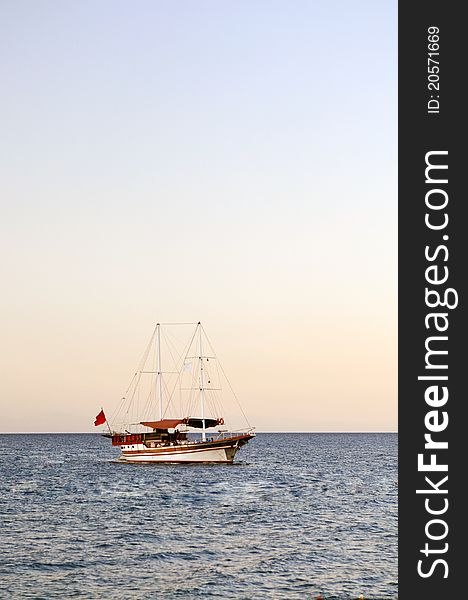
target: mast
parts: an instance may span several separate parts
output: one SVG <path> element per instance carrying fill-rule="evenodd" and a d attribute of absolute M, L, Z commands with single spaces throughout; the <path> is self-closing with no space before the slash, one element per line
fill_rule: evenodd
<path fill-rule="evenodd" d="M 162 383 L 161 362 L 161 350 L 160 329 L 160 325 L 161 324 L 157 323 L 157 344 L 158 348 L 157 355 L 157 368 L 158 388 L 159 410 L 159 415 L 161 421 L 163 417 L 162 387 Z"/>
<path fill-rule="evenodd" d="M 200 403 L 201 407 L 202 429 L 202 441 L 206 441 L 205 420 L 205 401 L 204 378 L 203 362 L 202 341 L 202 331 L 201 322 L 198 323 L 199 333 L 199 346 L 200 354 L 199 358 L 200 364 Z"/>

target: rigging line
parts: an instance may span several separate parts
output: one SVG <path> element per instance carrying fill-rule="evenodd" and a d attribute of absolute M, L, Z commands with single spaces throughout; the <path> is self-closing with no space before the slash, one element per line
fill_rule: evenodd
<path fill-rule="evenodd" d="M 124 397 L 124 399 L 127 395 L 130 389 L 130 388 L 138 374 L 138 371 L 136 371 L 130 383 L 130 384 L 125 392 Z"/>
<path fill-rule="evenodd" d="M 162 418 L 164 418 L 171 404 L 171 398 L 169 394 L 169 390 L 167 384 L 163 378 L 163 382 L 165 393 L 166 398 L 168 398 L 167 403 L 166 401 L 166 406 L 163 412 Z"/>
<path fill-rule="evenodd" d="M 218 394 L 215 392 L 213 392 L 213 401 L 215 405 L 215 407 L 216 413 L 218 417 L 224 417 L 224 408 L 220 394 Z"/>
<path fill-rule="evenodd" d="M 182 358 L 180 366 L 179 374 L 174 384 L 174 388 L 172 392 L 171 398 L 177 388 L 178 390 L 180 414 L 184 416 L 190 416 L 190 404 L 191 402 L 190 393 L 185 400 L 185 396 L 182 392 L 182 388 L 185 371 L 185 364 L 197 331 L 197 326 L 195 326 L 194 332 L 184 345 L 181 355 Z"/>
<path fill-rule="evenodd" d="M 218 396 L 214 390 L 209 390 L 208 399 L 209 397 L 209 402 L 211 403 L 211 407 L 215 416 L 218 417 L 224 416 L 221 411 L 220 408 L 220 403 L 218 399 Z"/>
<path fill-rule="evenodd" d="M 165 327 L 163 331 L 165 335 L 165 338 L 169 346 L 172 347 L 180 359 L 181 355 L 185 348 L 187 341 L 183 341 L 176 335 L 171 331 L 169 327 Z M 182 353 L 177 350 L 178 348 L 182 348 Z M 187 340 L 187 339 L 184 335 L 184 339 Z"/>
<path fill-rule="evenodd" d="M 139 384 L 141 379 L 141 372 L 138 372 L 138 376 L 132 393 L 128 401 L 126 413 L 124 414 L 128 416 L 130 410 L 133 404 L 134 398 L 136 393 L 139 388 Z"/>
<path fill-rule="evenodd" d="M 135 379 L 139 374 L 138 381 L 135 386 L 138 386 L 141 375 L 141 371 L 146 363 L 156 332 L 156 326 L 153 331 L 152 335 L 148 343 L 144 353 L 140 361 L 138 368 L 133 377 L 123 397 L 121 402 L 112 416 L 112 419 L 117 418 L 121 410 L 124 410 L 125 401 L 127 400 L 127 396 L 133 383 L 135 382 Z M 135 389 L 131 397 L 129 404 L 125 413 L 128 415 L 131 403 L 134 397 L 136 389 Z"/>
<path fill-rule="evenodd" d="M 134 407 L 133 409 L 133 413 L 134 415 L 138 415 L 140 400 L 140 393 L 141 389 L 142 388 L 138 387 L 136 398 L 136 411 Z"/>
<path fill-rule="evenodd" d="M 156 415 L 156 392 L 157 376 L 155 372 L 151 376 L 150 386 L 148 392 L 148 399 L 146 409 L 146 414 L 148 418 L 144 420 L 150 420 L 155 413 Z M 153 367 L 156 371 L 156 353 L 154 353 L 153 362 Z M 156 344 L 153 345 L 156 346 Z"/>
<path fill-rule="evenodd" d="M 251 427 L 250 423 L 247 418 L 239 401 L 233 389 L 229 379 L 226 374 L 220 360 L 217 358 L 219 366 L 225 378 L 232 393 L 241 412 L 249 428 Z M 201 326 L 210 347 L 214 355 L 216 356 L 216 352 L 215 352 L 211 343 L 202 325 Z"/>
<path fill-rule="evenodd" d="M 222 383 L 220 374 L 219 369 L 219 360 L 216 360 L 215 364 L 216 370 L 217 381 L 219 384 L 220 388 L 222 388 Z M 220 416 L 224 417 L 225 416 L 221 413 L 224 412 L 224 406 L 222 400 L 222 391 L 219 395 L 220 397 L 219 404 L 220 402 L 220 407 L 221 411 Z"/>
<path fill-rule="evenodd" d="M 190 389 L 188 397 L 187 408 L 187 416 L 196 416 L 195 406 L 197 403 L 198 398 L 195 392 L 200 389 L 199 376 L 199 370 L 195 365 L 195 368 L 191 369 L 190 384 Z M 199 330 L 198 329 L 199 324 L 198 323 L 195 329 L 189 344 L 188 343 L 187 351 L 184 358 L 184 363 L 185 363 L 189 354 L 192 350 L 196 353 L 196 348 L 194 348 L 194 341 L 197 334 Z M 184 371 L 182 369 L 181 373 Z M 197 354 L 199 355 L 199 351 Z"/>
<path fill-rule="evenodd" d="M 171 325 L 198 325 L 198 323 L 192 322 L 180 322 L 182 323 L 176 322 L 164 322 L 166 323 L 161 323 L 159 324 L 164 326 Z"/>
<path fill-rule="evenodd" d="M 127 389 L 124 396 L 121 399 L 116 409 L 112 412 L 110 420 L 111 423 L 115 422 L 114 421 L 123 409 L 125 402 L 127 399 L 127 395 L 130 388 L 134 380 L 137 375 L 137 373 L 135 373 L 130 384 Z"/>
<path fill-rule="evenodd" d="M 207 396 L 206 394 L 207 399 L 207 403 L 212 415 L 215 417 L 217 416 L 216 406 L 215 405 L 213 395 L 211 391 L 212 390 L 207 390 Z"/>
<path fill-rule="evenodd" d="M 171 401 L 178 383 L 180 383 L 183 370 L 183 366 L 185 363 L 186 359 L 194 340 L 198 328 L 198 323 L 187 345 L 183 349 L 181 356 L 184 356 L 183 360 L 171 393 L 169 395 L 170 401 Z M 185 354 L 183 353 L 186 348 Z"/>
<path fill-rule="evenodd" d="M 157 329 L 157 324 L 154 329 L 150 339 L 144 353 L 139 365 L 139 370 L 142 371 L 145 365 L 155 337 Z"/>
<path fill-rule="evenodd" d="M 191 379 L 190 381 L 191 385 L 191 389 L 189 393 L 189 414 L 195 416 L 196 414 L 196 409 L 198 397 L 195 390 L 199 390 L 200 386 L 198 365 L 195 365 L 191 373 Z"/>
<path fill-rule="evenodd" d="M 189 390 L 187 406 L 188 415 L 194 415 L 194 408 L 196 401 L 195 390 L 199 388 L 199 384 L 197 387 L 195 385 L 197 377 L 196 369 L 194 369 L 191 374 L 190 381 L 190 390 Z"/>
<path fill-rule="evenodd" d="M 217 401 L 216 388 L 214 387 L 207 387 L 207 394 L 208 402 L 212 411 L 214 415 L 220 416 L 217 411 L 218 411 Z M 211 365 L 208 360 L 206 360 L 204 369 L 206 373 L 207 381 L 208 384 L 211 385 L 211 380 L 213 379 L 211 369 Z"/>
<path fill-rule="evenodd" d="M 153 382 L 151 382 L 150 388 L 148 392 L 146 403 L 143 410 L 142 415 L 142 420 L 148 420 L 150 419 L 151 411 L 151 407 L 153 399 L 152 397 L 153 393 Z M 148 418 L 146 418 L 146 415 L 148 415 Z"/>
<path fill-rule="evenodd" d="M 172 391 L 169 390 L 168 384 L 163 377 L 162 382 L 164 387 L 166 398 L 168 398 L 165 409 L 163 412 L 163 417 L 165 416 L 171 405 L 175 390 L 180 377 L 182 366 L 179 369 L 179 363 L 184 355 L 187 355 L 194 336 L 192 338 L 183 348 L 181 353 L 178 352 L 166 329 L 160 329 L 166 347 L 177 370 L 172 374 L 177 374 L 177 377 L 174 383 Z M 172 351 L 173 349 L 178 358 L 175 358 Z"/>
<path fill-rule="evenodd" d="M 122 415 L 125 414 L 125 409 L 128 398 L 127 397 L 123 397 L 117 408 L 117 409 L 112 415 L 112 422 L 117 421 L 117 419 L 122 418 Z"/>
<path fill-rule="evenodd" d="M 177 368 L 178 361 L 179 359 L 175 360 L 173 355 L 169 339 L 165 332 L 164 328 L 162 331 L 161 329 L 162 336 L 173 363 Z"/>
<path fill-rule="evenodd" d="M 182 348 L 182 352 L 178 351 L 173 341 L 170 337 L 167 331 L 164 328 L 162 331 L 163 337 L 164 342 L 165 341 L 166 345 L 176 370 L 175 372 L 171 372 L 176 374 L 180 372 L 182 365 L 179 368 L 179 362 L 180 364 L 185 350 L 185 344 Z M 172 350 L 174 350 L 174 352 L 177 356 L 177 358 L 174 357 Z M 173 394 L 169 394 L 170 398 Z"/>
<path fill-rule="evenodd" d="M 120 411 L 123 410 L 123 406 L 127 398 L 127 396 L 132 385 L 134 381 L 138 374 L 138 372 L 135 372 L 130 383 L 116 408 L 111 415 L 111 417 L 110 421 L 113 422 L 115 418 L 119 415 Z"/>

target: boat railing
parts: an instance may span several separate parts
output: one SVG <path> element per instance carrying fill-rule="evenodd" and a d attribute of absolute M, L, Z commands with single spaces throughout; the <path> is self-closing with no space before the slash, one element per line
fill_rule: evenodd
<path fill-rule="evenodd" d="M 201 436 L 190 440 L 190 443 L 203 443 L 223 440 L 224 439 L 229 439 L 240 436 L 248 435 L 255 436 L 253 429 L 247 430 L 243 429 L 241 430 L 222 431 L 214 432 L 207 432 L 204 441 Z"/>
<path fill-rule="evenodd" d="M 222 432 L 217 432 L 217 435 L 212 437 L 215 439 L 218 440 L 226 439 L 239 436 L 248 435 L 255 435 L 252 429 L 248 430 L 238 430 Z"/>

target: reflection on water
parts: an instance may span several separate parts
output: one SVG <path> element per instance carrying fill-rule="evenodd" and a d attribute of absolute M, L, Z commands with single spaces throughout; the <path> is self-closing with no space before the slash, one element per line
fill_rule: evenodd
<path fill-rule="evenodd" d="M 363 592 L 366 599 L 397 599 L 397 439 L 395 434 L 260 434 L 238 453 L 238 465 L 141 465 L 115 463 L 118 451 L 99 435 L 0 435 L 3 492 L 0 498 L 0 513 L 3 520 L 0 569 L 0 597 L 16 598 L 156 598 L 163 594 L 166 599 L 216 598 L 257 599 L 312 599 L 321 591 L 326 600 L 356 598 Z"/>

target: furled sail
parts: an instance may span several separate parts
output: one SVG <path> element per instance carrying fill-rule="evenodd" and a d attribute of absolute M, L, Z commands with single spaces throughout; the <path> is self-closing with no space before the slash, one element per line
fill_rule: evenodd
<path fill-rule="evenodd" d="M 199 418 L 188 418 L 183 421 L 188 426 L 203 429 L 203 419 Z M 214 427 L 220 424 L 221 419 L 206 418 L 204 420 L 205 424 L 205 428 L 209 428 Z"/>
<path fill-rule="evenodd" d="M 140 422 L 141 425 L 152 428 L 154 430 L 164 430 L 176 428 L 179 424 L 184 424 L 190 427 L 203 429 L 204 428 L 211 428 L 224 423 L 223 419 L 205 418 L 207 419 L 187 417 L 183 419 L 164 419 L 156 421 L 150 421 Z M 204 420 L 204 426 L 202 425 Z"/>

